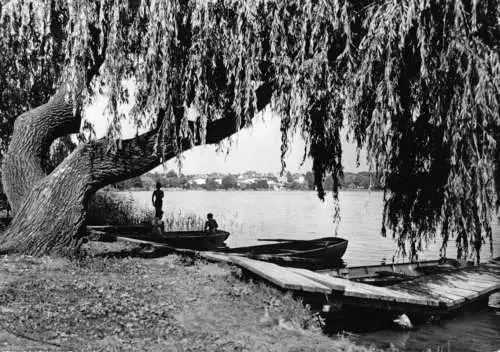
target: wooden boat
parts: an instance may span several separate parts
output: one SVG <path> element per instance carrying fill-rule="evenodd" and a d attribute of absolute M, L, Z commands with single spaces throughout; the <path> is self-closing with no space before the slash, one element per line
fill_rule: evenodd
<path fill-rule="evenodd" d="M 461 267 L 460 263 L 456 260 L 445 258 L 441 259 L 409 263 L 400 263 L 373 265 L 342 268 L 323 270 L 318 270 L 319 273 L 365 283 L 380 286 L 392 285 L 397 283 L 414 279 L 414 278 L 426 275 L 435 274 L 456 270 Z M 469 266 L 473 265 L 473 262 L 469 262 L 465 265 Z"/>
<path fill-rule="evenodd" d="M 117 236 L 121 237 L 153 242 L 157 243 L 166 244 L 173 247 L 203 250 L 206 249 L 215 249 L 224 245 L 224 241 L 229 237 L 230 233 L 222 230 L 211 233 L 203 231 L 174 231 L 164 232 L 162 236 L 156 236 L 152 234 L 150 225 L 111 225 L 107 226 L 87 226 L 88 230 L 95 235 L 100 237 L 96 240 L 105 241 L 115 241 Z"/>
<path fill-rule="evenodd" d="M 298 267 L 312 269 L 318 269 L 336 266 L 343 265 L 341 259 L 347 248 L 348 241 L 341 238 L 326 237 L 310 240 L 283 240 L 279 243 L 241 247 L 220 250 L 221 252 L 228 253 L 232 255 L 240 255 L 254 259 L 271 262 L 285 266 Z"/>
<path fill-rule="evenodd" d="M 222 230 L 217 230 L 217 231 L 210 233 L 203 231 L 187 231 L 165 232 L 163 236 L 159 237 L 151 237 L 151 240 L 160 243 L 164 243 L 170 246 L 178 248 L 197 249 L 201 250 L 206 249 L 215 249 L 224 245 L 225 240 L 229 237 L 230 233 Z"/>

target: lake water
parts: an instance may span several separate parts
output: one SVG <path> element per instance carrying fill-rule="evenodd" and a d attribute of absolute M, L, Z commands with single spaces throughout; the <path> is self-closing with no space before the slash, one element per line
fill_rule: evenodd
<path fill-rule="evenodd" d="M 163 208 L 165 212 L 185 215 L 194 214 L 204 217 L 206 213 L 212 212 L 221 229 L 228 230 L 232 234 L 226 242 L 231 247 L 259 244 L 258 238 L 276 238 L 309 239 L 334 235 L 335 229 L 332 219 L 332 200 L 330 195 L 324 203 L 319 200 L 314 192 L 296 191 L 283 192 L 249 191 L 166 191 Z M 409 351 L 421 351 L 429 347 L 434 351 L 500 351 L 500 315 L 486 307 L 484 309 L 469 311 L 436 324 L 428 324 L 420 326 L 414 331 L 406 332 L 388 330 L 361 334 L 356 338 L 360 343 L 375 344 L 380 347 L 388 347 L 392 343 L 398 348 Z M 338 227 L 338 236 L 349 240 L 348 248 L 343 258 L 348 266 L 376 264 L 383 262 L 404 261 L 403 257 L 397 256 L 396 244 L 391 237 L 383 238 L 380 234 L 382 211 L 382 192 L 346 191 L 340 193 L 341 221 Z M 435 259 L 439 257 L 440 240 L 436 239 L 420 256 L 421 259 Z M 134 192 L 133 196 L 137 203 L 145 207 L 151 208 L 151 192 Z M 493 257 L 500 256 L 500 227 L 495 220 L 493 232 L 494 242 Z M 484 246 L 482 253 L 482 261 L 490 258 L 489 246 Z M 446 255 L 453 258 L 457 255 L 452 241 Z"/>
<path fill-rule="evenodd" d="M 256 191 L 167 191 L 165 196 L 163 210 L 167 213 L 181 214 L 185 215 L 194 214 L 204 218 L 207 212 L 212 212 L 221 229 L 228 230 L 231 234 L 226 243 L 231 247 L 259 244 L 258 238 L 276 238 L 309 239 L 334 235 L 335 228 L 332 219 L 332 202 L 331 195 L 322 203 L 313 192 L 298 191 L 278 192 Z M 338 236 L 349 240 L 348 248 L 343 258 L 349 266 L 376 264 L 384 262 L 400 261 L 404 259 L 396 256 L 396 245 L 392 237 L 383 238 L 380 234 L 382 211 L 382 193 L 362 191 L 340 192 L 341 220 L 338 229 Z M 436 243 L 430 243 L 428 249 L 420 255 L 420 259 L 436 259 L 439 255 L 440 242 L 438 238 Z M 134 197 L 140 205 L 152 209 L 151 192 L 134 192 Z M 495 221 L 494 232 L 494 256 L 500 256 L 500 227 Z M 452 241 L 447 252 L 448 257 L 453 258 L 457 255 Z M 483 246 L 482 259 L 490 258 L 489 246 Z"/>

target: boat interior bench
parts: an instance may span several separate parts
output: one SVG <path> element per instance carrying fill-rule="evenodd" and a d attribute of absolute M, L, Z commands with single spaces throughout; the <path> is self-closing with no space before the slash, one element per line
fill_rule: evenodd
<path fill-rule="evenodd" d="M 278 252 L 291 253 L 296 253 L 303 252 L 303 250 L 299 250 L 285 249 L 277 249 Z"/>

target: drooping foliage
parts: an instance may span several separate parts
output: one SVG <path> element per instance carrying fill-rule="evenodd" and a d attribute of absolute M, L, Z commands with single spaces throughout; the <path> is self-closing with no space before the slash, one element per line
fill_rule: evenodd
<path fill-rule="evenodd" d="M 367 145 L 370 163 L 382 174 L 385 191 L 384 223 L 397 237 L 401 248 L 413 256 L 437 233 L 442 233 L 444 250 L 449 239 L 455 237 L 460 255 L 468 253 L 470 246 L 478 251 L 485 239 L 493 240 L 490 223 L 497 197 L 494 173 L 498 167 L 497 146 L 500 111 L 500 4 L 496 1 L 388 1 L 368 9 L 364 21 L 365 35 L 358 48 L 359 63 L 352 77 L 350 92 L 352 100 L 348 120 L 358 141 Z"/>
<path fill-rule="evenodd" d="M 13 128 L 15 118 L 24 112 L 34 108 L 46 102 L 54 93 L 61 75 L 64 61 L 64 57 L 61 47 L 61 41 L 56 39 L 62 36 L 60 32 L 64 21 L 63 17 L 57 16 L 50 22 L 40 18 L 41 12 L 39 12 L 34 1 L 31 5 L 26 3 L 0 1 L 0 13 L 2 17 L 0 24 L 0 161 L 8 145 Z M 54 8 L 47 4 L 46 12 L 55 14 Z M 6 7 L 9 8 L 9 16 L 5 15 Z M 42 31 L 43 26 L 50 26 Z"/>
<path fill-rule="evenodd" d="M 453 237 L 465 256 L 471 243 L 476 250 L 486 238 L 491 240 L 491 218 L 497 196 L 495 179 L 500 91 L 499 36 L 500 6 L 497 1 L 433 0 L 370 1 L 266 0 L 155 0 L 47 1 L 20 0 L 5 2 L 0 12 L 0 45 L 30 82 L 43 76 L 40 72 L 60 73 L 56 68 L 62 67 L 60 83 L 76 103 L 89 104 L 98 91 L 108 97 L 110 116 L 109 137 L 119 137 L 121 120 L 129 119 L 141 128 L 158 129 L 158 153 L 173 145 L 180 154 L 186 142 L 205 141 L 207 124 L 223 117 L 232 117 L 236 128 L 248 126 L 256 113 L 268 104 L 281 118 L 283 161 L 294 133 L 300 133 L 306 141 L 306 154 L 312 158 L 315 183 L 319 196 L 323 198 L 322 180 L 327 173 L 333 174 L 335 199 L 342 175 L 340 129 L 347 123 L 351 137 L 368 150 L 370 164 L 381 176 L 385 191 L 384 227 L 393 232 L 404 252 L 414 257 L 424 242 L 440 231 L 445 243 Z M 36 55 L 32 66 L 26 66 L 15 54 L 18 46 Z M 126 101 L 134 104 L 129 116 L 122 115 L 117 107 Z M 264 87 L 272 92 L 270 100 L 262 99 L 258 90 Z M 8 72 L 0 83 L 16 81 L 14 74 Z M 195 117 L 187 111 L 193 109 L 198 112 Z M 38 68 L 24 72 L 24 66 Z"/>

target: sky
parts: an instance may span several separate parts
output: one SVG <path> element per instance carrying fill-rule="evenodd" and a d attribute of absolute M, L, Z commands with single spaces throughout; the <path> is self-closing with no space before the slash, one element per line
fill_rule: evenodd
<path fill-rule="evenodd" d="M 281 172 L 280 149 L 280 143 L 281 137 L 279 117 L 267 111 L 253 119 L 253 127 L 244 129 L 231 137 L 231 145 L 226 141 L 220 146 L 209 145 L 197 147 L 183 153 L 181 158 L 182 174 L 203 174 L 215 172 L 226 173 L 242 173 L 250 170 L 265 173 L 277 173 Z M 287 165 L 286 171 L 304 173 L 311 170 L 312 163 L 309 159 L 301 166 L 304 150 L 304 140 L 298 135 L 294 140 L 286 159 Z M 86 118 L 94 124 L 97 138 L 101 137 L 105 134 L 108 120 L 105 110 L 106 101 L 100 96 L 86 111 Z M 356 149 L 353 144 L 347 142 L 344 135 L 342 142 L 343 150 L 343 159 L 344 171 L 352 172 L 367 171 L 366 154 L 362 152 L 360 160 L 360 167 L 356 167 Z M 153 171 L 161 172 L 172 169 L 179 171 L 179 161 L 174 159 L 169 161 L 164 165 L 157 168 Z M 132 138 L 136 133 L 136 129 L 126 122 L 122 126 L 122 138 Z"/>

